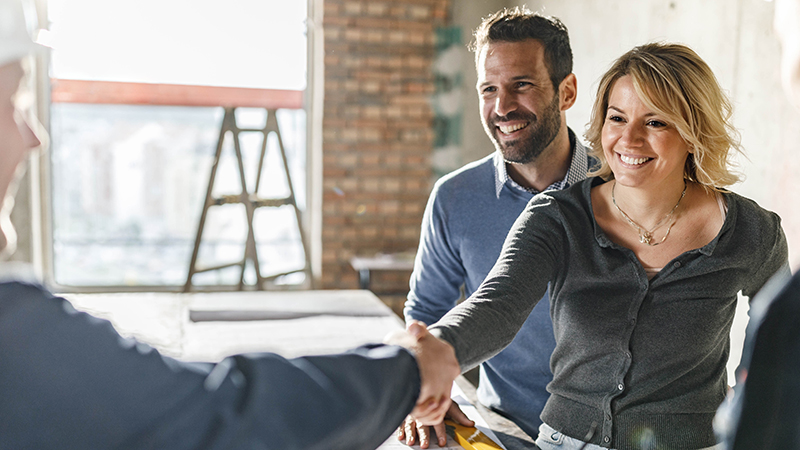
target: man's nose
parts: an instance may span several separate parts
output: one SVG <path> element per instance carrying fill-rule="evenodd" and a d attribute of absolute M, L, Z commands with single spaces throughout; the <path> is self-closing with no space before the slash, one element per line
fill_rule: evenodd
<path fill-rule="evenodd" d="M 518 105 L 515 96 L 502 90 L 498 91 L 495 101 L 494 111 L 497 116 L 506 116 L 508 113 L 516 110 Z"/>

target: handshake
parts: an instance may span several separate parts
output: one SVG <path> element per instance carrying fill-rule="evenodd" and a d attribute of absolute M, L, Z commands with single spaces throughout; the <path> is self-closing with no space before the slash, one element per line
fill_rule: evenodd
<path fill-rule="evenodd" d="M 431 334 L 424 323 L 412 320 L 405 331 L 397 331 L 386 337 L 385 343 L 404 347 L 414 354 L 419 369 L 421 385 L 418 399 L 414 408 L 405 422 L 398 430 L 398 440 L 406 439 L 407 445 L 413 445 L 415 435 L 419 434 L 421 448 L 427 448 L 430 434 L 427 426 L 434 426 L 441 447 L 446 441 L 443 422 L 446 412 L 461 424 L 468 426 L 475 425 L 455 405 L 451 408 L 450 396 L 453 382 L 460 374 L 461 370 L 453 346 Z"/>

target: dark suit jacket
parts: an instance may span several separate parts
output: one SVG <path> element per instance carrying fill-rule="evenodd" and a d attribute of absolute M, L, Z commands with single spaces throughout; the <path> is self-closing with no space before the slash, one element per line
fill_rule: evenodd
<path fill-rule="evenodd" d="M 737 383 L 732 404 L 721 409 L 718 419 L 727 449 L 738 450 L 785 450 L 800 449 L 800 272 L 790 278 L 771 282 L 753 299 L 741 365 L 737 371 Z"/>
<path fill-rule="evenodd" d="M 0 449 L 371 449 L 381 445 L 412 408 L 419 393 L 419 374 L 414 356 L 400 347 L 377 345 L 360 347 L 344 354 L 288 359 L 272 354 L 231 357 L 218 364 L 186 364 L 163 356 L 150 347 L 119 336 L 108 322 L 75 311 L 65 299 L 57 298 L 39 286 L 18 282 L 0 283 Z"/>

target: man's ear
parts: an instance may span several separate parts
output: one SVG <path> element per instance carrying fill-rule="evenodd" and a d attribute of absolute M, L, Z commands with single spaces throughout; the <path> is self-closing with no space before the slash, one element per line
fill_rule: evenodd
<path fill-rule="evenodd" d="M 559 97 L 560 109 L 562 112 L 572 107 L 576 101 L 577 95 L 577 80 L 575 74 L 570 72 L 561 82 L 559 86 Z"/>

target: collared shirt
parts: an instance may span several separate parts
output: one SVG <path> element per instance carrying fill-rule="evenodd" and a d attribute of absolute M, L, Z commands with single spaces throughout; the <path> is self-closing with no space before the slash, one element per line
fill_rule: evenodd
<path fill-rule="evenodd" d="M 579 141 L 570 129 L 569 134 L 572 153 L 572 159 L 565 177 L 547 187 L 544 191 L 555 190 L 561 190 L 585 179 L 587 173 L 586 169 L 588 160 L 587 151 L 586 147 Z M 523 190 L 535 194 L 540 193 L 537 190 L 524 187 L 515 182 L 508 174 L 505 162 L 500 151 L 494 152 L 495 178 L 495 192 L 498 199 L 503 186 L 507 183 L 513 188 Z"/>

